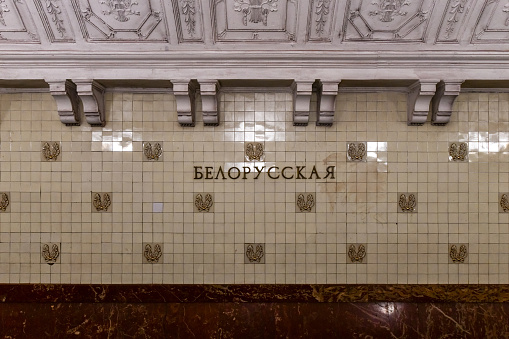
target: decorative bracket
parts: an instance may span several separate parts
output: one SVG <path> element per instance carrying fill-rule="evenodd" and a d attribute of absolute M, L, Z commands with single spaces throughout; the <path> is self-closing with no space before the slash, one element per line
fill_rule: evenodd
<path fill-rule="evenodd" d="M 106 122 L 105 120 L 104 97 L 104 86 L 93 80 L 74 80 L 75 85 L 76 83 L 78 95 L 81 100 L 83 104 L 83 108 L 86 120 L 92 126 L 104 126 Z"/>
<path fill-rule="evenodd" d="M 204 125 L 209 126 L 219 126 L 219 108 L 218 99 L 219 101 L 218 91 L 220 86 L 218 80 L 203 79 L 199 79 L 198 82 L 200 86 L 200 91 L 202 102 L 203 119 Z"/>
<path fill-rule="evenodd" d="M 48 81 L 50 92 L 56 103 L 58 112 L 61 122 L 67 126 L 78 126 L 81 122 L 81 118 L 79 112 L 79 99 L 77 93 L 76 86 L 71 80 L 66 80 L 64 81 Z"/>
<path fill-rule="evenodd" d="M 312 92 L 312 88 L 314 81 L 295 81 L 293 85 L 294 95 L 293 102 L 294 100 L 293 125 L 296 126 L 307 126 L 309 121 L 310 105 L 311 98 Z"/>
<path fill-rule="evenodd" d="M 334 120 L 335 108 L 336 97 L 338 93 L 339 82 L 333 82 L 328 81 L 324 82 L 321 82 L 318 93 L 317 104 L 317 119 L 316 126 L 332 126 Z"/>
<path fill-rule="evenodd" d="M 419 126 L 424 124 L 427 120 L 428 115 L 430 110 L 430 103 L 436 91 L 436 86 L 439 80 L 426 80 L 424 81 L 418 81 L 409 87 L 409 92 L 407 102 L 407 113 L 408 125 L 414 125 Z"/>
<path fill-rule="evenodd" d="M 436 89 L 436 93 L 432 100 L 432 116 L 431 121 L 432 125 L 443 125 L 447 124 L 450 120 L 452 112 L 452 107 L 455 101 L 461 90 L 461 85 L 464 81 L 455 80 L 457 81 L 443 81 L 439 82 Z"/>
<path fill-rule="evenodd" d="M 195 127 L 195 97 L 197 88 L 195 83 L 191 81 L 179 80 L 172 80 L 173 86 L 173 92 L 175 96 L 176 100 L 178 119 L 179 124 L 184 127 L 188 126 Z"/>

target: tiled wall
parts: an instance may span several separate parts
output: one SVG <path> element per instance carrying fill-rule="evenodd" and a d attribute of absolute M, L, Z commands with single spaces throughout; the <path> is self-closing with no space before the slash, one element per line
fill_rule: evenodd
<path fill-rule="evenodd" d="M 390 93 L 343 93 L 338 96 L 335 122 L 332 127 L 315 127 L 313 114 L 308 127 L 293 127 L 291 93 L 225 93 L 221 95 L 221 124 L 217 127 L 204 127 L 200 120 L 194 128 L 178 126 L 174 96 L 170 94 L 106 93 L 107 124 L 104 128 L 88 126 L 66 127 L 59 120 L 53 98 L 48 94 L 0 94 L 0 191 L 9 193 L 9 207 L 0 214 L 0 283 L 334 283 L 509 283 L 509 213 L 500 213 L 499 194 L 509 192 L 509 94 L 460 94 L 448 126 L 406 126 L 406 94 Z M 307 177 L 315 165 L 322 179 L 269 179 L 265 172 L 257 180 L 250 174 L 244 179 L 195 179 L 194 166 L 219 168 L 248 167 L 253 171 L 255 166 L 306 166 Z M 367 142 L 367 162 L 347 162 L 347 143 Z M 450 162 L 448 150 L 450 143 L 468 142 L 468 161 Z M 245 143 L 261 142 L 266 152 L 263 161 L 250 162 L 245 159 Z M 110 192 L 112 202 L 107 212 L 96 212 L 92 205 L 92 192 Z M 57 161 L 45 161 L 41 154 L 41 142 L 60 142 L 61 152 Z M 158 161 L 144 161 L 143 142 L 160 142 L 164 152 Z M 412 213 L 398 212 L 400 193 L 415 193 L 418 208 Z M 312 212 L 300 213 L 295 201 L 299 193 L 314 193 L 315 205 Z M 263 244 L 264 252 L 262 263 L 251 263 L 245 256 L 247 243 Z M 468 254 L 463 263 L 453 263 L 449 254 L 451 244 L 467 244 Z M 143 254 L 146 243 L 161 245 L 162 255 L 157 263 L 147 263 Z M 57 244 L 60 252 L 55 264 L 49 265 L 40 253 L 43 245 Z M 211 212 L 197 212 L 194 203 L 197 193 L 213 196 Z M 362 263 L 353 263 L 347 254 L 350 244 L 363 245 L 367 251 Z M 327 166 L 335 166 L 335 180 L 322 178 Z"/>

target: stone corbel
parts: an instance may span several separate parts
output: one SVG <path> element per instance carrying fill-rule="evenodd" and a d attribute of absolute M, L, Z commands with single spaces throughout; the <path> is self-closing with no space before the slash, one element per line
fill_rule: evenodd
<path fill-rule="evenodd" d="M 419 126 L 424 124 L 427 120 L 430 109 L 430 103 L 436 91 L 436 87 L 439 80 L 422 80 L 415 83 L 409 87 L 409 92 L 407 102 L 407 120 L 408 125 L 414 125 Z"/>
<path fill-rule="evenodd" d="M 338 93 L 339 82 L 324 81 L 320 83 L 318 94 L 317 111 L 317 119 L 316 126 L 332 126 L 334 120 L 335 108 L 336 97 Z"/>
<path fill-rule="evenodd" d="M 219 109 L 218 98 L 219 100 L 218 91 L 220 86 L 218 80 L 202 79 L 197 79 L 200 86 L 200 91 L 202 102 L 203 119 L 204 125 L 209 126 L 219 126 Z"/>
<path fill-rule="evenodd" d="M 294 100 L 293 125 L 296 126 L 307 126 L 309 121 L 310 108 L 310 104 L 312 93 L 312 88 L 314 81 L 295 81 L 293 85 L 294 95 L 293 102 Z"/>
<path fill-rule="evenodd" d="M 83 104 L 83 109 L 85 117 L 88 123 L 92 126 L 104 126 L 106 122 L 105 120 L 104 101 L 104 87 L 96 81 L 92 80 L 74 80 L 75 85 L 76 83 L 78 95 L 81 100 Z"/>
<path fill-rule="evenodd" d="M 67 126 L 78 126 L 81 122 L 81 118 L 79 112 L 79 99 L 77 93 L 76 86 L 71 80 L 66 80 L 62 81 L 47 81 L 49 88 L 51 94 L 55 100 L 58 112 L 61 122 Z"/>
<path fill-rule="evenodd" d="M 437 90 L 435 95 L 432 101 L 432 116 L 431 121 L 432 125 L 443 125 L 447 124 L 450 120 L 452 112 L 452 107 L 455 101 L 461 90 L 461 85 L 464 81 L 455 80 L 457 81 L 441 81 L 437 86 Z"/>
<path fill-rule="evenodd" d="M 179 124 L 184 127 L 189 126 L 195 126 L 195 97 L 197 88 L 195 83 L 191 81 L 181 80 L 172 80 L 173 86 L 173 92 L 175 96 L 176 100 L 178 119 Z"/>

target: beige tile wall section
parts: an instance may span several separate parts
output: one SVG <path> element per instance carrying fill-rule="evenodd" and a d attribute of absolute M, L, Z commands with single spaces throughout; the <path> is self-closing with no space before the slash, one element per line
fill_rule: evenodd
<path fill-rule="evenodd" d="M 0 96 L 0 191 L 11 192 L 11 211 L 0 215 L 0 283 L 414 283 L 509 283 L 509 214 L 498 212 L 498 194 L 509 190 L 509 94 L 460 94 L 450 123 L 444 127 L 431 126 L 411 127 L 406 126 L 406 97 L 403 93 L 339 94 L 337 104 L 336 121 L 333 127 L 292 127 L 292 95 L 285 93 L 223 94 L 221 98 L 222 124 L 218 127 L 204 127 L 200 121 L 195 128 L 181 128 L 176 121 L 175 101 L 171 94 L 150 94 L 108 93 L 106 99 L 108 125 L 104 129 L 90 126 L 66 127 L 60 123 L 52 97 L 48 94 L 4 94 Z M 244 166 L 244 144 L 248 141 L 264 142 L 266 151 L 265 164 L 321 166 L 336 164 L 336 181 L 251 179 L 243 180 L 193 180 L 193 166 Z M 346 143 L 352 141 L 368 141 L 368 161 L 363 163 L 346 162 Z M 468 141 L 470 149 L 469 163 L 448 163 L 448 144 L 454 141 Z M 113 192 L 112 213 L 91 213 L 91 192 Z M 266 243 L 265 264 L 244 264 L 244 243 Z M 414 214 L 397 213 L 397 192 L 414 192 L 418 194 L 418 212 Z M 142 162 L 142 141 L 163 141 L 164 154 L 161 162 Z M 316 192 L 316 213 L 295 213 L 295 192 Z M 61 162 L 41 162 L 41 141 L 60 141 L 62 146 Z M 142 243 L 163 243 L 163 259 L 161 264 L 143 264 Z M 41 262 L 40 243 L 61 243 L 60 263 L 50 266 Z M 448 243 L 469 243 L 469 256 L 466 264 L 449 264 Z M 346 246 L 351 243 L 365 243 L 368 253 L 365 264 L 347 264 Z M 194 213 L 193 208 L 194 193 L 214 193 L 214 213 Z M 153 202 L 165 204 L 162 213 L 153 213 Z"/>

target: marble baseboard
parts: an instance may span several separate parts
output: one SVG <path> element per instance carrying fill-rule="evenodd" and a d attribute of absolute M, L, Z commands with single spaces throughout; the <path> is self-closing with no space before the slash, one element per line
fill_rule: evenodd
<path fill-rule="evenodd" d="M 37 303 L 13 303 L 0 307 L 0 336 L 6 338 L 74 337 L 79 338 L 240 338 L 458 338 L 505 338 L 509 332 L 509 304 L 502 303 L 310 303 L 230 303 Z"/>
<path fill-rule="evenodd" d="M 0 304 L 5 303 L 142 303 L 274 303 L 282 302 L 303 303 L 355 303 L 378 302 L 433 303 L 502 303 L 509 302 L 509 285 L 351 285 L 270 285 L 266 284 L 254 285 L 98 285 L 63 284 L 0 284 Z"/>

